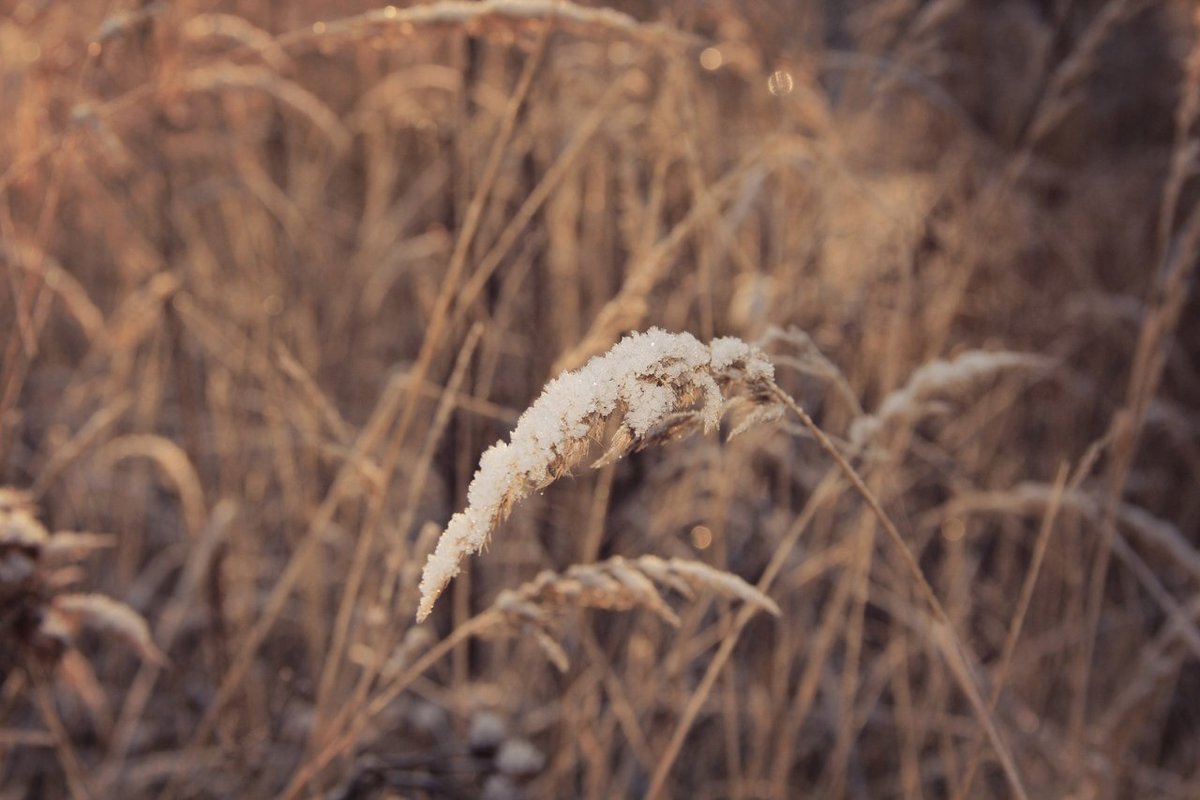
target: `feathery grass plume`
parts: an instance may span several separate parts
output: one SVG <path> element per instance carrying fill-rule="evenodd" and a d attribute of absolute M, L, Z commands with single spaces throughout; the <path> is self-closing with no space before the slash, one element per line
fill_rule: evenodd
<path fill-rule="evenodd" d="M 552 614 L 561 607 L 569 605 L 620 611 L 643 608 L 653 611 L 672 626 L 679 626 L 679 618 L 664 599 L 656 584 L 668 587 L 690 600 L 694 590 L 709 590 L 728 598 L 738 600 L 777 616 L 781 613 L 777 604 L 761 591 L 734 574 L 717 569 L 701 562 L 674 558 L 667 560 L 651 555 L 630 560 L 617 556 L 598 563 L 573 565 L 562 573 L 546 570 L 516 589 L 500 592 L 491 609 L 502 614 L 507 622 L 525 626 L 553 664 L 565 672 L 568 664 L 566 655 L 550 627 Z"/>
<path fill-rule="evenodd" d="M 875 413 L 856 418 L 849 428 L 849 439 L 855 450 L 861 450 L 871 443 L 885 427 L 896 420 L 927 413 L 934 408 L 934 399 L 940 395 L 962 392 L 975 383 L 986 379 L 1004 370 L 1017 369 L 1044 370 L 1052 363 L 1052 359 L 1034 354 L 1017 352 L 972 350 L 961 354 L 952 360 L 936 359 L 921 366 L 912 373 L 904 386 L 889 393 L 884 399 Z"/>
<path fill-rule="evenodd" d="M 773 367 L 761 351 L 734 337 L 718 338 L 707 347 L 688 333 L 673 334 L 653 327 L 647 333 L 633 333 L 577 371 L 566 373 L 549 383 L 532 406 L 523 413 L 508 443 L 501 441 L 482 454 L 479 467 L 469 487 L 467 509 L 453 516 L 424 567 L 417 620 L 425 620 L 439 594 L 457 573 L 463 556 L 480 551 L 517 502 L 561 477 L 580 462 L 611 421 L 620 421 L 604 455 L 592 466 L 607 465 L 634 450 L 703 428 L 706 433 L 716 428 L 733 398 L 757 407 L 774 405 L 767 387 L 772 386 Z"/>

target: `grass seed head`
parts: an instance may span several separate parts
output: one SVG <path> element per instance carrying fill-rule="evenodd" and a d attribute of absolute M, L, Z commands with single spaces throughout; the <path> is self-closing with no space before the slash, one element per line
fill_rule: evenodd
<path fill-rule="evenodd" d="M 484 453 L 468 491 L 468 508 L 453 516 L 426 564 L 420 586 L 419 621 L 427 617 L 438 595 L 458 572 L 462 557 L 480 551 L 517 502 L 576 467 L 612 421 L 619 423 L 596 467 L 606 465 L 641 447 L 701 429 L 711 432 L 735 399 L 739 405 L 773 403 L 765 389 L 773 380 L 773 366 L 758 349 L 734 337 L 717 338 L 708 346 L 686 333 L 672 333 L 653 328 L 626 336 L 607 353 L 593 358 L 583 367 L 552 380 L 518 422 L 508 442 L 500 441 Z"/>
<path fill-rule="evenodd" d="M 563 672 L 569 667 L 566 653 L 558 641 L 555 623 L 564 608 L 581 607 L 624 612 L 639 608 L 654 612 L 667 624 L 677 628 L 681 621 L 658 587 L 665 587 L 690 600 L 697 591 L 708 591 L 743 602 L 776 616 L 780 615 L 780 608 L 771 598 L 738 576 L 696 561 L 647 555 L 633 560 L 617 556 L 597 563 L 572 565 L 563 572 L 545 570 L 518 588 L 501 592 L 491 606 L 503 630 L 515 628 L 532 637 L 551 662 Z"/>

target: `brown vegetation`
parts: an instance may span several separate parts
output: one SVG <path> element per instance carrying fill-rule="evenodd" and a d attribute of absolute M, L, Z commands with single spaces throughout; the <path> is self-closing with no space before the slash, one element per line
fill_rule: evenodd
<path fill-rule="evenodd" d="M 525 0 L 379 5 L 357 2 L 0 3 L 0 272 L 0 610 L 0 799 L 44 797 L 1200 797 L 1200 330 L 1193 287 L 1200 244 L 1200 19 L 1185 0 L 612 2 Z M 549 380 L 653 325 L 707 342 L 734 335 L 767 355 L 761 373 L 725 376 L 704 344 L 689 371 L 644 372 L 596 414 L 560 414 L 572 446 L 509 475 L 501 504 L 486 503 L 485 557 L 446 562 L 430 618 L 416 623 L 422 570 L 491 443 L 508 439 Z M 592 440 L 610 449 L 589 469 Z"/>

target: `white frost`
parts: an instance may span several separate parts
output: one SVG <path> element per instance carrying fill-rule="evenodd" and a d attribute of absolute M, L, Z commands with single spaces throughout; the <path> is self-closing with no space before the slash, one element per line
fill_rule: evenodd
<path fill-rule="evenodd" d="M 698 410 L 706 432 L 716 428 L 727 404 L 722 385 L 761 385 L 773 379 L 773 366 L 759 350 L 734 337 L 719 338 L 708 347 L 688 333 L 671 333 L 652 327 L 648 332 L 631 334 L 575 372 L 566 373 L 548 383 L 539 398 L 522 414 L 508 442 L 499 442 L 484 453 L 467 493 L 468 509 L 453 516 L 426 564 L 420 586 L 421 600 L 417 619 L 425 619 L 440 592 L 459 571 L 461 558 L 484 548 L 492 532 L 516 502 L 554 479 L 554 471 L 571 467 L 586 449 L 586 438 L 614 413 L 622 412 L 622 423 L 635 442 L 644 438 L 671 415 L 681 411 Z"/>

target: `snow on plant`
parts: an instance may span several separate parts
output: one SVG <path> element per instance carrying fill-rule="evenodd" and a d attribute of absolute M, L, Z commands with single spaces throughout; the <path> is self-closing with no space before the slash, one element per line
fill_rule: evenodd
<path fill-rule="evenodd" d="M 467 509 L 453 516 L 424 567 L 417 620 L 427 618 L 437 597 L 459 570 L 462 557 L 480 551 L 517 502 L 561 477 L 579 463 L 612 422 L 618 424 L 605 452 L 592 466 L 606 465 L 636 449 L 702 429 L 710 433 L 729 410 L 744 415 L 734 434 L 751 424 L 778 415 L 782 410 L 772 394 L 774 368 L 760 350 L 734 337 L 717 338 L 707 346 L 689 334 L 652 329 L 627 336 L 605 354 L 593 358 L 583 367 L 552 380 L 532 406 L 522 414 L 508 442 L 499 441 L 484 453 L 468 490 Z"/>

